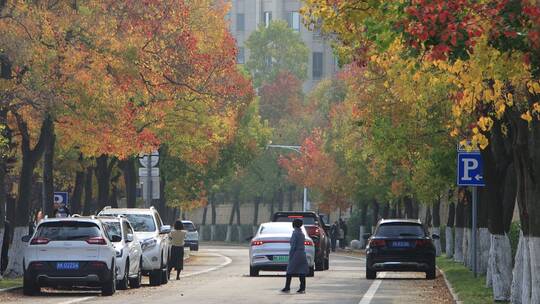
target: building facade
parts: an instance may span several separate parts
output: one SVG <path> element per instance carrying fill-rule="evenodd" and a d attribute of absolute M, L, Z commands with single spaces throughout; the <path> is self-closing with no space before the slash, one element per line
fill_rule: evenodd
<path fill-rule="evenodd" d="M 309 30 L 304 25 L 299 11 L 302 6 L 301 0 L 231 0 L 232 5 L 228 15 L 230 22 L 230 28 L 231 32 L 237 41 L 239 51 L 237 58 L 237 63 L 242 64 L 248 60 L 250 54 L 245 46 L 245 42 L 254 30 L 255 31 L 261 25 L 267 25 L 271 22 L 277 20 L 282 20 L 287 22 L 292 29 L 298 32 L 304 42 L 310 50 L 307 79 L 304 83 L 304 92 L 308 91 L 315 86 L 317 82 L 326 77 L 333 75 L 338 69 L 336 60 L 329 43 L 321 36 L 319 32 Z"/>

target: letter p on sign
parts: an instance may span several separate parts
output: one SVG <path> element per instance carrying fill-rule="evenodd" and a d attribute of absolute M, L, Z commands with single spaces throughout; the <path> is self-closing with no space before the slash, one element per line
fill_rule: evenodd
<path fill-rule="evenodd" d="M 477 152 L 463 152 L 458 154 L 458 169 L 457 184 L 460 186 L 484 186 L 483 165 L 482 161 L 481 154 Z"/>

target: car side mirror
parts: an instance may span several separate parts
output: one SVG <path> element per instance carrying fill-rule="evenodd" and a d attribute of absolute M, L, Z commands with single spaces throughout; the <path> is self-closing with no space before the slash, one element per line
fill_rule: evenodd
<path fill-rule="evenodd" d="M 366 240 L 370 238 L 371 236 L 371 234 L 370 233 L 367 233 L 363 234 L 363 239 Z"/>
<path fill-rule="evenodd" d="M 169 225 L 165 225 L 161 226 L 160 230 L 160 234 L 167 234 L 171 232 L 171 226 Z"/>
<path fill-rule="evenodd" d="M 29 242 L 32 236 L 33 235 L 26 235 L 21 238 L 22 242 L 26 243 Z"/>
<path fill-rule="evenodd" d="M 432 239 L 437 240 L 441 239 L 439 238 L 441 237 L 437 234 L 432 234 Z"/>
<path fill-rule="evenodd" d="M 131 242 L 135 239 L 134 238 L 133 234 L 129 233 L 131 234 L 127 234 L 126 237 L 126 242 Z"/>
<path fill-rule="evenodd" d="M 120 242 L 122 241 L 122 237 L 119 235 L 115 235 L 117 234 L 111 236 L 111 241 L 114 242 Z"/>

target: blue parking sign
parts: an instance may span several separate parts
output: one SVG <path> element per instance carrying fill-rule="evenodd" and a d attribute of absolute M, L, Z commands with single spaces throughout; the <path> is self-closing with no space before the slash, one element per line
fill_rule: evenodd
<path fill-rule="evenodd" d="M 458 186 L 485 186 L 483 171 L 483 164 L 481 154 L 478 152 L 459 152 L 458 155 L 458 171 L 457 182 Z"/>
<path fill-rule="evenodd" d="M 58 203 L 61 206 L 67 206 L 68 204 L 68 192 L 54 192 L 54 203 Z"/>

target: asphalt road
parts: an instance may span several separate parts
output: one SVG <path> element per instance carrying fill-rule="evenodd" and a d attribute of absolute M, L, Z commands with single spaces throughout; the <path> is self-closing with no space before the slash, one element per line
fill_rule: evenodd
<path fill-rule="evenodd" d="M 331 256 L 330 271 L 317 272 L 313 278 L 307 278 L 307 293 L 298 295 L 294 292 L 298 286 L 298 280 L 294 279 L 291 288 L 293 292 L 285 295 L 279 291 L 284 285 L 283 273 L 269 272 L 262 272 L 260 277 L 249 277 L 248 249 L 244 247 L 213 246 L 207 247 L 202 246 L 200 251 L 194 254 L 187 264 L 180 281 L 172 280 L 166 285 L 152 288 L 146 284 L 140 289 L 120 291 L 111 297 L 101 297 L 98 292 L 91 290 L 45 290 L 41 296 L 33 297 L 24 297 L 20 290 L 0 294 L 0 302 L 8 303 L 59 303 L 63 304 L 86 303 L 105 303 L 109 304 L 122 303 L 223 303 L 340 303 L 348 304 L 391 303 L 452 303 L 449 292 L 445 287 L 443 280 L 440 276 L 435 280 L 424 280 L 424 273 L 380 273 L 377 280 L 365 280 L 364 259 L 358 256 L 346 256 L 346 254 L 335 254 Z M 172 273 L 171 278 L 176 276 Z"/>

